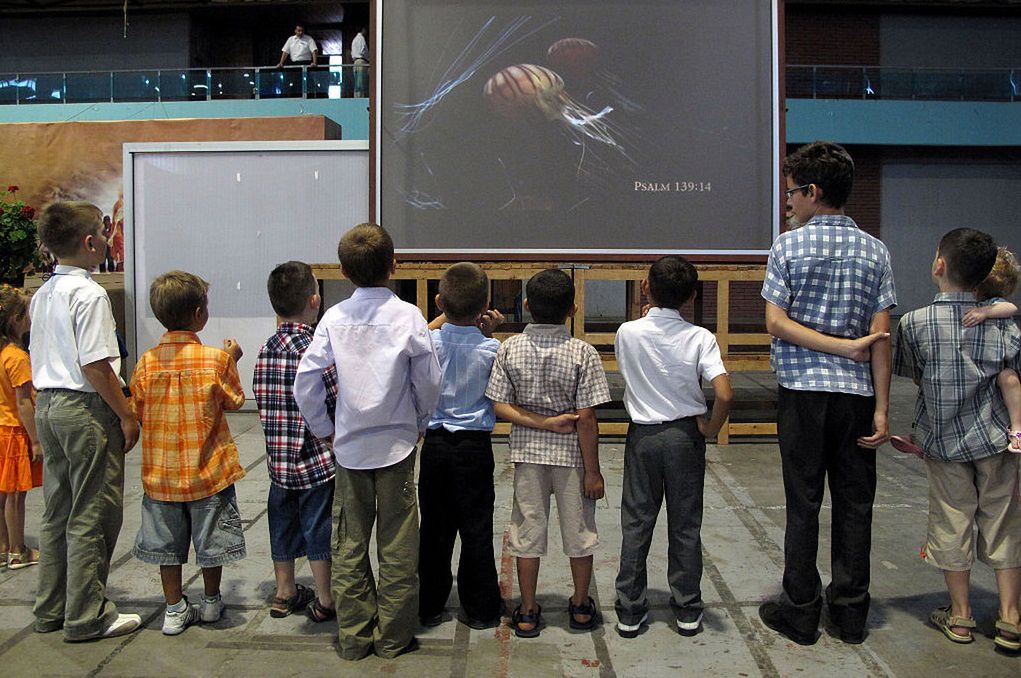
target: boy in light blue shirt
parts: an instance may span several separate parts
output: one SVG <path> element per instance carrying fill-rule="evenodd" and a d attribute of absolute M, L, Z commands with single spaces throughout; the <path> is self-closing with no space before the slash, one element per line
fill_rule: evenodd
<path fill-rule="evenodd" d="M 457 534 L 461 536 L 461 553 L 457 572 L 458 594 L 462 609 L 461 621 L 472 628 L 485 629 L 500 623 L 501 599 L 493 550 L 494 470 L 491 433 L 495 423 L 494 404 L 484 395 L 500 342 L 488 336 L 503 319 L 499 311 L 489 310 L 489 278 L 478 265 L 465 262 L 450 266 L 442 277 L 435 305 L 444 313 L 430 324 L 432 339 L 442 373 L 440 399 L 430 421 L 421 452 L 419 499 L 421 513 L 419 575 L 420 579 L 419 617 L 424 626 L 435 626 L 443 621 L 443 610 L 452 587 L 451 559 Z"/>

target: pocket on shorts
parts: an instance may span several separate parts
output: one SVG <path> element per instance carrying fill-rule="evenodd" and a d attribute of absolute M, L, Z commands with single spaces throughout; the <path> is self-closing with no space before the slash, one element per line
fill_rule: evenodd
<path fill-rule="evenodd" d="M 238 536 L 243 535 L 243 526 L 239 510 L 236 504 L 236 495 L 231 491 L 225 490 L 218 493 L 217 497 L 221 504 L 221 509 L 219 517 L 220 527 L 227 532 Z"/>

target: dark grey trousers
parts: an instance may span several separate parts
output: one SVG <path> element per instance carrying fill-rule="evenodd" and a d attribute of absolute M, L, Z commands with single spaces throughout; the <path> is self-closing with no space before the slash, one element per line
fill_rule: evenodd
<path fill-rule="evenodd" d="M 668 582 L 671 594 L 671 606 L 678 618 L 693 619 L 703 608 L 700 585 L 703 565 L 702 561 L 700 531 L 702 520 L 706 445 L 693 417 L 655 425 L 630 424 L 626 441 L 621 515 L 622 543 L 619 572 L 616 581 L 617 600 L 615 605 L 619 620 L 624 624 L 637 624 L 648 610 L 647 591 L 647 559 L 657 518 L 665 495 L 668 533 Z"/>

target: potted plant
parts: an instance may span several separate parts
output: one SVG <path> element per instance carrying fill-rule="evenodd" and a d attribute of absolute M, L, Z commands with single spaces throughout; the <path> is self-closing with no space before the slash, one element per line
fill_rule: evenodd
<path fill-rule="evenodd" d="M 0 282 L 10 284 L 17 287 L 23 287 L 25 274 L 33 270 L 43 262 L 38 246 L 37 228 L 34 220 L 35 214 L 34 208 L 13 197 L 19 186 L 11 185 L 5 190 L 0 189 Z"/>

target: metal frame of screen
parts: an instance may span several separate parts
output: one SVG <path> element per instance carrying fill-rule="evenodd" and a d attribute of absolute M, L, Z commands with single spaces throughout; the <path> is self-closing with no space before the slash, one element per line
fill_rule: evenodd
<path fill-rule="evenodd" d="M 731 249 L 703 250 L 681 249 L 486 249 L 396 248 L 397 253 L 417 256 L 435 254 L 441 256 L 454 254 L 470 256 L 509 255 L 513 257 L 524 255 L 539 257 L 546 255 L 579 255 L 587 258 L 603 256 L 609 258 L 624 256 L 645 255 L 659 256 L 668 254 L 726 256 L 744 258 L 760 258 L 768 255 L 769 249 Z M 772 107 L 772 186 L 781 186 L 780 165 L 780 73 L 779 0 L 770 0 L 771 11 Z M 381 138 L 381 116 L 377 113 L 382 101 L 381 78 L 372 77 L 372 94 L 376 111 L 371 122 L 370 132 L 374 137 L 374 180 L 371 185 L 370 204 L 378 221 L 385 224 L 385 217 L 382 213 L 381 196 L 384 186 L 381 174 L 382 146 L 379 142 Z M 381 66 L 385 57 L 383 31 L 383 0 L 373 0 L 375 20 L 373 49 L 375 57 L 373 68 L 374 76 L 383 72 Z M 778 187 L 773 193 L 772 212 L 772 241 L 780 234 L 781 206 Z"/>

